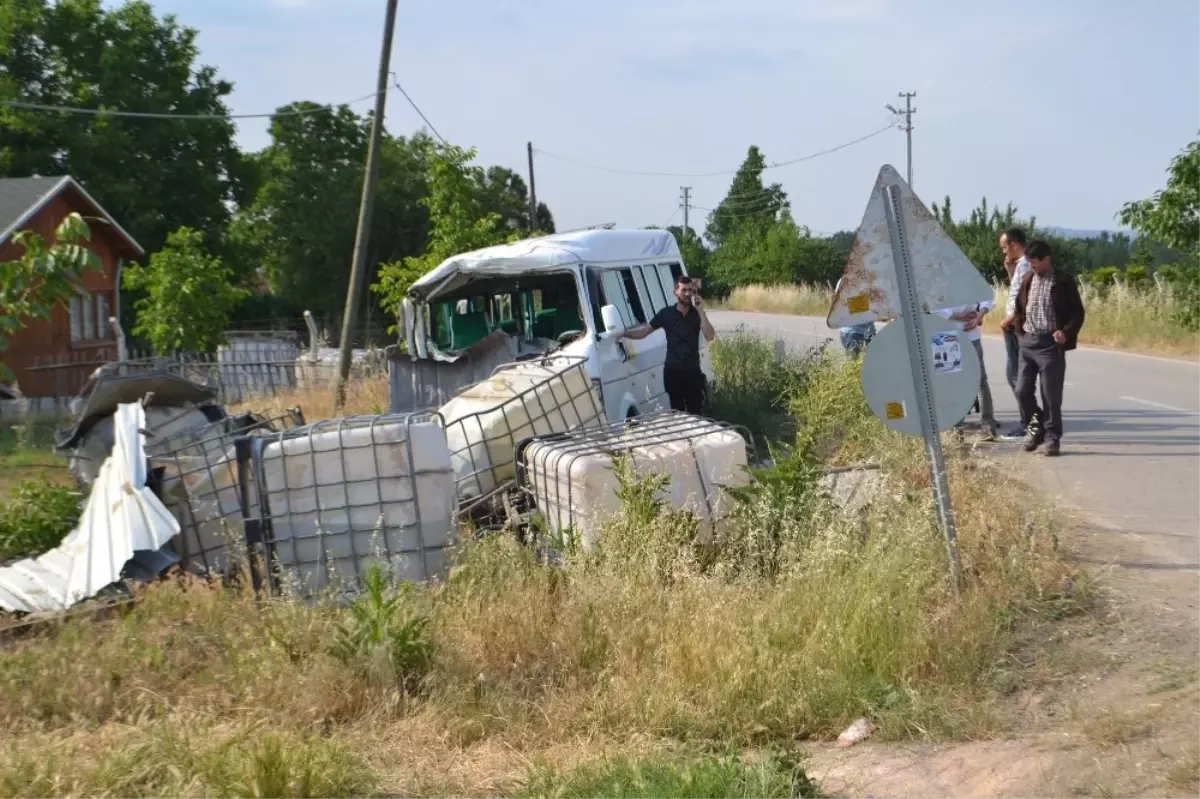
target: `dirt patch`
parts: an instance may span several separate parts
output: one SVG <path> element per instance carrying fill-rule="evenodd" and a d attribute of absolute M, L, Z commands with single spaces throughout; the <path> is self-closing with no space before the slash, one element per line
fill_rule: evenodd
<path fill-rule="evenodd" d="M 809 772 L 827 791 L 844 796 L 1197 796 L 1200 792 L 1200 618 L 1200 575 L 1195 569 L 1195 540 L 1125 535 L 1121 530 L 1092 524 L 1071 529 L 1063 545 L 1092 568 L 1097 597 L 1094 609 L 1083 617 L 1036 625 L 1010 662 L 996 667 L 993 678 L 1005 695 L 996 709 L 1008 719 L 1011 738 L 955 744 L 892 744 L 869 741 L 847 750 L 826 746 L 813 747 Z"/>

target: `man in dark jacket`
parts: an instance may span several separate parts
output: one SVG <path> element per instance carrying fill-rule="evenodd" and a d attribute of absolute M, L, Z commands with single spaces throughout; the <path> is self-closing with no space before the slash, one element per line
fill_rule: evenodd
<path fill-rule="evenodd" d="M 1046 456 L 1058 456 L 1063 429 L 1061 416 L 1066 363 L 1065 352 L 1076 348 L 1078 335 L 1085 318 L 1085 312 L 1074 277 L 1054 271 L 1050 246 L 1045 241 L 1034 241 L 1024 252 L 1032 269 L 1022 278 L 1016 304 L 1014 326 L 1020 342 L 1016 392 L 1023 424 L 1029 425 L 1024 444 L 1025 451 L 1033 452 L 1044 442 Z M 1043 419 L 1034 419 L 1036 409 L 1035 382 L 1040 378 Z"/>

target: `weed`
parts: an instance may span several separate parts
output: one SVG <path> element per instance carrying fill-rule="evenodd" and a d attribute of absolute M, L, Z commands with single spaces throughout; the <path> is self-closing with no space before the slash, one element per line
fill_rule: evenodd
<path fill-rule="evenodd" d="M 546 768 L 537 774 L 515 795 L 521 797 L 554 797 L 558 799 L 583 799 L 587 797 L 682 799 L 709 797 L 757 797 L 787 799 L 820 796 L 817 788 L 794 759 L 770 753 L 756 762 L 734 754 L 721 756 L 707 755 L 689 757 L 681 754 L 636 760 L 628 757 L 616 758 L 600 764 L 583 765 L 564 772 Z"/>
<path fill-rule="evenodd" d="M 411 583 L 401 582 L 392 587 L 380 563 L 370 563 L 362 578 L 361 593 L 350 602 L 345 620 L 337 624 L 330 652 L 337 659 L 355 669 L 360 675 L 385 684 L 402 685 L 409 689 L 416 688 L 428 670 L 433 653 L 433 645 L 428 634 L 429 617 L 414 610 Z"/>
<path fill-rule="evenodd" d="M 80 515 L 80 494 L 67 488 L 29 480 L 10 490 L 8 501 L 0 506 L 0 560 L 41 554 L 58 545 L 73 528 Z"/>

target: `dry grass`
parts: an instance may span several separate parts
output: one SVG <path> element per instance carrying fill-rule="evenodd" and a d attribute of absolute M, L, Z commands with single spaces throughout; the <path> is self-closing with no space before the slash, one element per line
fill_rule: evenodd
<path fill-rule="evenodd" d="M 307 422 L 349 415 L 374 415 L 385 413 L 389 407 L 389 392 L 387 376 L 376 376 L 364 378 L 356 378 L 347 383 L 344 408 L 338 413 L 334 412 L 333 384 L 279 393 L 277 396 L 248 400 L 228 408 L 230 413 L 250 411 L 276 416 L 293 407 L 300 407 Z"/>
<path fill-rule="evenodd" d="M 1169 291 L 1156 289 L 1140 290 L 1117 284 L 1103 293 L 1087 285 L 1082 290 L 1087 316 L 1080 343 L 1193 359 L 1200 355 L 1200 333 L 1183 328 L 1173 320 L 1177 302 Z M 720 307 L 731 310 L 826 317 L 832 300 L 832 292 L 823 287 L 806 285 L 756 286 L 737 288 Z M 984 331 L 998 335 L 1008 289 L 998 284 L 995 288 L 996 310 L 985 318 Z"/>
<path fill-rule="evenodd" d="M 536 778 L 615 758 L 689 757 L 701 748 L 756 747 L 803 738 L 829 739 L 863 713 L 880 725 L 877 738 L 977 736 L 997 729 L 988 674 L 1004 658 L 1022 618 L 1060 612 L 1071 570 L 1056 550 L 1052 515 L 1031 506 L 1025 486 L 952 453 L 950 463 L 966 584 L 962 597 L 953 598 L 945 579 L 945 553 L 928 509 L 928 476 L 918 442 L 890 434 L 865 411 L 854 368 L 827 362 L 810 372 L 791 409 L 823 452 L 872 450 L 889 475 L 889 485 L 862 515 L 846 516 L 806 488 L 808 478 L 767 480 L 764 494 L 742 508 L 722 548 L 696 547 L 690 520 L 646 502 L 645 483 L 630 483 L 624 512 L 610 523 L 598 549 L 550 569 L 508 536 L 469 542 L 445 583 L 416 592 L 402 602 L 406 613 L 427 617 L 434 654 L 419 688 L 379 665 L 379 649 L 367 649 L 358 661 L 328 646 L 354 618 L 343 608 L 255 598 L 246 590 L 181 579 L 154 585 L 122 619 L 70 621 L 11 642 L 0 652 L 0 736 L 14 743 L 0 751 L 0 792 L 9 795 L 349 795 L 378 791 L 394 795 L 511 795 L 530 788 Z M 663 775 L 659 768 L 623 772 Z"/>
<path fill-rule="evenodd" d="M 796 285 L 768 286 L 756 285 L 736 288 L 724 302 L 717 307 L 730 310 L 825 317 L 828 313 L 833 294 L 827 287 L 800 284 Z"/>

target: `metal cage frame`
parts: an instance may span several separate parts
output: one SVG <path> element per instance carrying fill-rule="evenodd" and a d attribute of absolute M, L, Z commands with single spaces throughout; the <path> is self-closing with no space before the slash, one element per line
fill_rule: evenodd
<path fill-rule="evenodd" d="M 329 559 L 322 541 L 343 534 L 323 532 L 320 520 L 323 512 L 334 513 L 334 508 L 323 509 L 317 501 L 314 509 L 317 519 L 316 530 L 313 534 L 293 535 L 282 541 L 275 536 L 276 523 L 291 516 L 273 513 L 271 498 L 295 490 L 311 490 L 316 498 L 321 489 L 343 488 L 347 502 L 337 509 L 348 514 L 356 508 L 378 507 L 381 519 L 388 500 L 383 480 L 408 479 L 412 500 L 397 500 L 412 503 L 415 522 L 397 527 L 376 524 L 371 532 L 381 532 L 383 552 L 359 551 L 355 544 L 356 530 L 351 523 L 347 533 L 355 581 L 361 580 L 360 559 L 378 554 L 390 561 L 397 556 L 420 555 L 425 576 L 430 574 L 429 556 L 432 550 L 444 550 L 452 546 L 453 529 L 448 530 L 446 546 L 427 546 L 421 526 L 421 500 L 417 481 L 422 475 L 443 473 L 416 469 L 411 430 L 414 425 L 432 422 L 444 430 L 444 420 L 438 411 L 423 410 L 396 414 L 366 415 L 329 419 L 266 436 L 244 437 L 237 442 L 237 464 L 242 495 L 245 540 L 250 553 L 251 574 L 255 587 L 276 595 L 284 591 L 279 577 L 288 570 L 313 570 L 317 576 L 316 594 L 330 584 Z M 288 457 L 282 450 L 283 443 L 336 431 L 339 445 L 336 450 L 341 463 L 341 480 L 326 483 L 319 480 L 317 466 L 318 456 L 329 457 L 334 451 L 319 452 L 314 445 L 297 457 L 308 458 L 312 476 L 310 485 L 288 486 L 287 469 L 283 468 L 283 486 L 270 485 L 266 475 L 267 446 L 280 444 L 280 461 Z M 374 430 L 399 424 L 404 425 L 404 445 L 410 471 L 403 478 L 381 477 Z M 376 467 L 369 477 L 359 480 L 350 478 L 346 450 L 372 448 Z M 351 502 L 351 486 L 375 484 L 375 501 L 363 503 Z M 370 441 L 364 445 L 348 446 L 342 444 L 346 431 L 370 429 Z M 418 549 L 412 550 L 392 546 L 393 540 L 414 527 L 417 531 Z M 299 550 L 301 543 L 317 538 L 318 552 L 316 560 L 301 558 Z M 291 561 L 280 557 L 279 547 L 291 545 Z M 267 570 L 267 575 L 260 574 L 256 555 L 260 555 Z"/>

